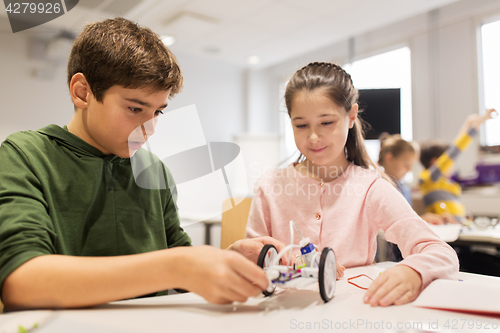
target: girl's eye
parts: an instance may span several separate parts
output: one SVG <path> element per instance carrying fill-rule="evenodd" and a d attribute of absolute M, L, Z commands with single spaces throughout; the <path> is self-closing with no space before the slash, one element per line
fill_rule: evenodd
<path fill-rule="evenodd" d="M 304 128 L 308 125 L 296 125 L 296 128 Z"/>
<path fill-rule="evenodd" d="M 321 124 L 323 125 L 329 125 L 333 124 L 333 121 L 329 122 L 325 122 Z"/>
<path fill-rule="evenodd" d="M 162 110 L 158 110 L 155 112 L 155 116 L 160 116 L 158 115 L 163 114 L 163 111 Z"/>
<path fill-rule="evenodd" d="M 141 112 L 142 110 L 141 108 L 129 107 L 130 110 L 135 113 Z"/>

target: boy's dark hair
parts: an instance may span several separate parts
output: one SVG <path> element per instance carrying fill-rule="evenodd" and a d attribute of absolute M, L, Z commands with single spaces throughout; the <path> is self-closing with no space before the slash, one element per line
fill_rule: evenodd
<path fill-rule="evenodd" d="M 87 25 L 74 42 L 68 62 L 67 78 L 69 86 L 73 74 L 82 73 L 88 82 L 91 90 L 97 101 L 102 102 L 104 94 L 110 87 L 117 85 L 127 88 L 143 88 L 150 89 L 154 92 L 165 91 L 171 88 L 170 98 L 182 89 L 183 81 L 182 74 L 176 59 L 160 39 L 158 35 L 150 30 L 124 18 L 115 18 L 93 23 Z"/>
<path fill-rule="evenodd" d="M 427 169 L 431 166 L 431 162 L 434 158 L 438 158 L 449 148 L 449 144 L 445 142 L 437 140 L 429 140 L 420 143 L 420 161 L 425 168 Z"/>

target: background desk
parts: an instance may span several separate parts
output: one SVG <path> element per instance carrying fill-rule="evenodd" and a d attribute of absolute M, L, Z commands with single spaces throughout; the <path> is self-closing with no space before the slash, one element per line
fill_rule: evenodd
<path fill-rule="evenodd" d="M 491 275 L 500 276 L 500 225 L 494 228 L 488 228 L 484 230 L 471 230 L 467 228 L 462 228 L 462 231 L 456 240 L 449 243 L 457 252 L 460 262 L 461 270 L 463 271 Z"/>
<path fill-rule="evenodd" d="M 214 212 L 210 214 L 209 213 L 201 215 L 183 213 L 179 214 L 181 225 L 190 236 L 193 242 L 192 242 L 194 246 L 203 245 L 212 245 L 219 248 L 220 242 L 220 232 L 221 216 L 220 212 Z M 214 237 L 213 233 L 214 231 L 213 226 L 217 227 L 215 231 L 217 235 Z M 198 230 L 198 226 L 202 226 L 202 230 Z M 213 216 L 210 218 L 206 220 L 206 216 Z"/>
<path fill-rule="evenodd" d="M 500 224 L 493 228 L 492 226 L 485 229 L 480 229 L 472 223 L 471 228 L 462 226 L 458 224 L 448 224 L 446 225 L 430 226 L 433 231 L 444 241 L 450 244 L 454 248 L 458 255 L 460 262 L 460 270 L 466 272 L 491 275 L 500 277 L 500 257 L 499 253 L 500 245 Z"/>
<path fill-rule="evenodd" d="M 101 333 L 162 332 L 219 332 L 241 332 L 262 333 L 327 331 L 344 332 L 422 332 L 411 328 L 427 329 L 430 324 L 441 332 L 451 332 L 445 328 L 446 321 L 450 324 L 455 321 L 461 325 L 468 320 L 476 322 L 490 322 L 490 329 L 482 330 L 457 329 L 453 332 L 500 332 L 500 328 L 491 329 L 491 322 L 496 318 L 455 312 L 435 310 L 414 307 L 410 304 L 383 308 L 379 307 L 373 308 L 362 302 L 364 291 L 348 284 L 346 279 L 364 272 L 374 278 L 386 267 L 394 263 L 384 263 L 372 266 L 347 269 L 345 277 L 337 283 L 336 295 L 329 303 L 324 304 L 317 291 L 301 290 L 285 290 L 278 294 L 268 298 L 258 297 L 241 304 L 229 305 L 217 305 L 209 304 L 202 298 L 192 293 L 116 302 L 89 309 L 38 312 L 46 321 L 36 333 L 83 332 Z M 8 326 L 30 316 L 36 315 L 37 311 L 24 311 L 0 316 L 0 332 Z M 500 284 L 500 279 L 464 273 L 460 273 L 461 279 L 484 279 Z M 316 329 L 306 329 L 308 325 L 316 325 Z M 398 322 L 401 328 L 397 330 Z"/>
<path fill-rule="evenodd" d="M 500 185 L 495 186 L 481 187 L 477 187 L 467 188 L 463 190 L 461 197 L 461 201 L 465 208 L 467 212 L 471 213 L 476 216 L 484 215 L 487 216 L 496 217 L 500 216 Z"/>
<path fill-rule="evenodd" d="M 500 250 L 500 224 L 495 228 L 490 228 L 483 230 L 469 230 L 464 228 L 458 238 L 455 242 L 450 242 L 450 245 L 464 245 L 470 246 L 475 245 L 492 246 L 496 247 Z"/>

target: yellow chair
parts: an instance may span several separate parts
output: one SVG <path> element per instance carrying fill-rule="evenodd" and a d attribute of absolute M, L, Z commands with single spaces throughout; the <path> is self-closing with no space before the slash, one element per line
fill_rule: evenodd
<path fill-rule="evenodd" d="M 245 238 L 245 231 L 252 198 L 228 198 L 223 203 L 223 210 L 221 224 L 221 249 L 225 249 L 236 241 Z"/>

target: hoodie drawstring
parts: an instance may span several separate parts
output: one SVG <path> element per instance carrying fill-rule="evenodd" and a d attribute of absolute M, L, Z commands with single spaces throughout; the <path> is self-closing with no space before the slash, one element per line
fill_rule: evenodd
<path fill-rule="evenodd" d="M 108 191 L 115 190 L 116 190 L 115 183 L 114 185 L 115 167 L 115 163 L 107 162 L 109 161 L 104 160 L 105 165 L 105 169 L 109 180 L 108 189 L 107 187 Z M 111 173 L 109 170 L 109 164 L 111 164 Z"/>

